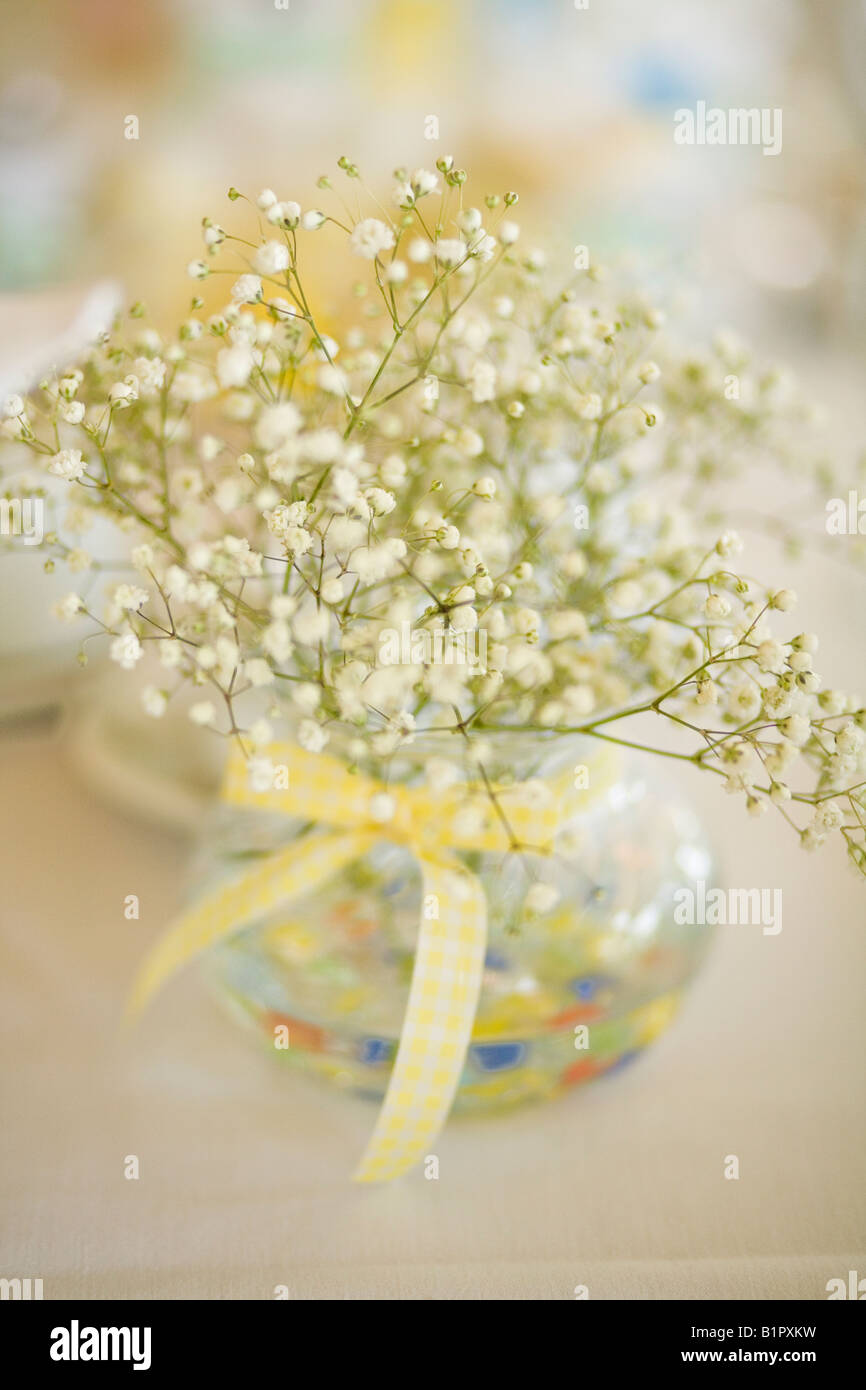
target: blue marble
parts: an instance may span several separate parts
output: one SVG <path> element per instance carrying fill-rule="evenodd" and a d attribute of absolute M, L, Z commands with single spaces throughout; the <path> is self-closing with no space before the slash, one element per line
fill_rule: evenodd
<path fill-rule="evenodd" d="M 630 1064 L 640 1055 L 641 1049 L 632 1049 L 625 1052 L 612 1064 L 604 1069 L 603 1076 L 608 1076 L 618 1072 Z"/>
<path fill-rule="evenodd" d="M 394 1046 L 393 1041 L 372 1037 L 361 1039 L 359 1047 L 359 1058 L 366 1065 L 374 1066 L 386 1063 L 393 1056 Z"/>
<path fill-rule="evenodd" d="M 472 1059 L 483 1072 L 494 1072 L 512 1069 L 522 1064 L 527 1054 L 526 1044 L 518 1042 L 514 1043 L 494 1043 L 474 1045 L 471 1050 Z"/>
<path fill-rule="evenodd" d="M 569 988 L 580 1000 L 587 1002 L 592 1001 L 603 988 L 613 983 L 609 978 L 603 975 L 588 975 L 573 979 L 569 983 Z"/>
<path fill-rule="evenodd" d="M 509 968 L 510 963 L 508 959 L 502 952 L 490 948 L 486 951 L 484 964 L 485 968 L 496 971 L 503 971 Z"/>

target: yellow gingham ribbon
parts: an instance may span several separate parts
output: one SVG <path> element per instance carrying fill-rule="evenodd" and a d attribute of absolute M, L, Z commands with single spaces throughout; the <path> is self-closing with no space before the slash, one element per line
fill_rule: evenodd
<path fill-rule="evenodd" d="M 145 959 L 130 1000 L 130 1012 L 137 1013 L 165 980 L 194 955 L 290 901 L 307 896 L 347 864 L 363 856 L 376 841 L 386 839 L 409 847 L 421 867 L 425 900 L 435 894 L 439 917 L 421 916 L 410 993 L 395 1062 L 376 1126 L 354 1177 L 358 1181 L 384 1181 L 403 1173 L 421 1157 L 444 1124 L 460 1079 L 476 1013 L 486 947 L 486 900 L 481 881 L 462 864 L 454 850 L 504 852 L 516 847 L 547 856 L 560 826 L 610 779 L 611 763 L 602 757 L 593 762 L 591 792 L 575 788 L 572 770 L 533 789 L 529 784 L 493 787 L 499 812 L 485 785 L 461 783 L 431 797 L 429 787 L 386 786 L 328 755 L 310 753 L 293 744 L 273 744 L 265 752 L 272 765 L 286 768 L 288 787 L 256 789 L 241 751 L 234 747 L 227 764 L 221 799 L 230 804 L 276 812 L 329 826 L 305 835 L 205 897 L 171 927 Z"/>

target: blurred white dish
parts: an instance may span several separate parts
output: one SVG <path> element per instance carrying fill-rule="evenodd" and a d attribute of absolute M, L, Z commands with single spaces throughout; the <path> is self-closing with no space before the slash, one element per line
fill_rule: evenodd
<path fill-rule="evenodd" d="M 20 545 L 0 558 L 0 705 L 30 708 L 45 702 L 51 680 L 57 681 L 73 659 L 78 641 L 51 616 L 51 605 L 73 586 L 62 565 L 52 574 L 46 574 L 41 547 Z M 100 281 L 88 287 L 61 287 L 44 291 L 0 295 L 0 398 L 32 389 L 47 372 L 72 363 L 84 349 L 109 327 L 122 302 L 121 287 L 114 281 Z M 122 543 L 109 527 L 96 525 L 88 534 L 87 547 L 94 558 L 106 561 L 117 556 Z M 16 467 L 27 468 L 30 460 L 17 445 L 3 443 L 0 460 L 13 479 Z M 46 486 L 60 490 L 55 480 L 46 479 Z"/>

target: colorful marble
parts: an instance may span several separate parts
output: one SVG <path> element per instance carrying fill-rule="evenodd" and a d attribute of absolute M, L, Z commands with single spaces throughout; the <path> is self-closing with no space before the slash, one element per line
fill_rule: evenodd
<path fill-rule="evenodd" d="M 528 879 L 518 855 L 473 864 L 488 894 L 489 931 L 480 1002 L 454 1110 L 481 1111 L 554 1095 L 601 1076 L 613 1077 L 673 1022 L 682 992 L 709 945 L 710 929 L 683 928 L 674 921 L 674 892 L 683 879 L 681 861 L 709 863 L 698 828 L 642 784 L 607 804 L 602 798 L 581 822 L 580 861 L 538 860 L 533 872 L 557 882 L 561 900 L 548 917 L 523 917 L 522 904 Z M 419 870 L 407 850 L 383 842 L 289 918 L 281 913 L 215 949 L 210 959 L 224 995 L 284 1064 L 316 1072 L 336 1085 L 379 1100 L 385 1093 L 400 1035 L 412 971 L 422 892 Z M 289 1047 L 274 1049 L 274 1027 L 281 1023 L 288 1029 Z"/>

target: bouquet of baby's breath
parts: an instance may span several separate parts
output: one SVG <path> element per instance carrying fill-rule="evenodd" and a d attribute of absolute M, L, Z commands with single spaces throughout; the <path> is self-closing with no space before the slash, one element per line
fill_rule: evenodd
<path fill-rule="evenodd" d="M 755 816 L 775 806 L 810 849 L 840 831 L 854 866 L 866 872 L 866 714 L 857 699 L 822 685 L 812 634 L 776 635 L 773 624 L 796 605 L 790 589 L 767 586 L 736 568 L 739 537 L 711 521 L 713 485 L 768 455 L 809 471 L 797 409 L 777 372 L 760 373 L 729 339 L 704 356 L 681 356 L 658 340 L 662 316 L 637 293 L 611 290 L 600 273 L 579 268 L 552 285 L 541 252 L 520 250 L 514 193 L 486 197 L 484 213 L 467 202 L 464 173 L 442 158 L 437 172 L 398 170 L 390 207 L 361 208 L 359 171 L 343 158 L 345 202 L 325 177 L 318 183 L 337 211 L 306 210 L 266 189 L 249 207 L 245 237 L 204 219 L 205 256 L 187 267 L 192 279 L 225 283 L 224 308 L 206 317 L 199 297 L 175 336 L 143 327 L 140 306 L 73 369 L 6 403 L 3 431 L 70 487 L 64 518 L 46 539 L 55 558 L 84 577 L 58 606 L 59 617 L 106 635 L 110 657 L 124 669 L 148 668 L 143 708 L 157 718 L 183 684 L 197 688 L 189 718 L 232 739 L 266 772 L 268 745 L 288 728 L 306 750 L 322 751 L 337 732 L 352 760 L 387 760 L 423 729 L 441 734 L 440 782 L 451 760 L 485 772 L 486 738 L 492 730 L 578 732 L 625 746 L 650 748 L 625 721 L 646 714 L 687 742 L 650 749 L 716 774 Z M 338 337 L 329 335 L 301 265 L 311 237 L 330 239 L 333 284 L 346 277 Z M 110 518 L 129 538 L 132 575 L 109 588 L 78 537 L 97 517 Z"/>

